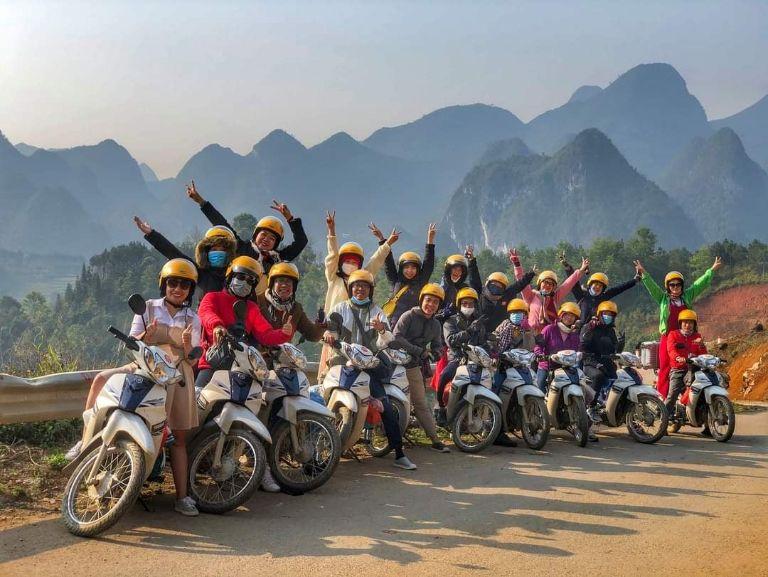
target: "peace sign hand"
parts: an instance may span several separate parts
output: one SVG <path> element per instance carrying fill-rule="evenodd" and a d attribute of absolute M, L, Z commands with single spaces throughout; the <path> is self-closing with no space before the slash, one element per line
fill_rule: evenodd
<path fill-rule="evenodd" d="M 284 217 L 286 221 L 290 222 L 293 218 L 292 214 L 287 205 L 279 202 L 275 199 L 273 199 L 273 203 L 270 208 L 279 212 Z"/>
<path fill-rule="evenodd" d="M 189 198 L 195 202 L 199 205 L 203 205 L 205 201 L 203 197 L 197 192 L 194 180 L 192 180 L 190 184 L 186 188 L 186 192 Z"/>
<path fill-rule="evenodd" d="M 330 235 L 335 237 L 335 209 L 333 212 L 329 211 L 326 212 L 326 224 Z"/>
<path fill-rule="evenodd" d="M 369 231 L 370 229 L 372 233 L 375 238 L 380 242 L 385 240 L 385 238 L 383 234 L 379 228 L 375 225 L 376 224 L 372 222 L 368 225 Z"/>

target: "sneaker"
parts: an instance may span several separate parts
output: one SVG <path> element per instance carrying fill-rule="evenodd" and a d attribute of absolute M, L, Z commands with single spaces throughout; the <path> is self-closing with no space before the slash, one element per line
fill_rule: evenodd
<path fill-rule="evenodd" d="M 281 487 L 276 481 L 273 476 L 270 469 L 267 467 L 261 481 L 261 489 L 266 492 L 272 493 L 276 493 L 281 491 Z"/>
<path fill-rule="evenodd" d="M 81 451 L 82 447 L 82 440 L 77 442 L 77 443 L 67 451 L 65 455 L 65 459 L 70 462 L 76 459 L 79 455 Z"/>
<path fill-rule="evenodd" d="M 599 415 L 598 408 L 594 406 L 590 406 L 587 410 L 587 413 L 592 422 L 597 423 L 601 422 L 602 419 Z"/>
<path fill-rule="evenodd" d="M 195 500 L 188 496 L 180 500 L 176 500 L 174 509 L 183 515 L 188 516 L 196 516 L 200 514 L 196 506 Z"/>
<path fill-rule="evenodd" d="M 437 452 L 444 453 L 449 453 L 451 452 L 449 448 L 443 443 L 440 441 L 436 441 L 434 442 L 433 442 L 430 448 L 435 451 Z"/>
<path fill-rule="evenodd" d="M 517 447 L 517 442 L 504 433 L 500 433 L 496 439 L 495 439 L 493 444 L 498 446 L 511 447 Z"/>
<path fill-rule="evenodd" d="M 588 441 L 591 442 L 599 442 L 599 438 L 597 436 L 593 431 L 589 431 L 588 436 Z"/>
<path fill-rule="evenodd" d="M 400 468 L 407 470 L 416 470 L 417 466 L 405 456 L 395 459 L 393 466 Z"/>

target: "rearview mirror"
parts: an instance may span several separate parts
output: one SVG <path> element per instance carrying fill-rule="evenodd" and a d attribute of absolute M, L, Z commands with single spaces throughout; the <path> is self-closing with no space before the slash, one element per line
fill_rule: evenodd
<path fill-rule="evenodd" d="M 131 310 L 136 314 L 140 316 L 144 315 L 146 311 L 146 302 L 144 298 L 138 293 L 134 293 L 129 296 L 128 300 L 128 304 Z"/>
<path fill-rule="evenodd" d="M 202 348 L 198 346 L 197 347 L 193 347 L 190 351 L 187 356 L 188 360 L 193 360 L 201 358 L 202 354 Z"/>
<path fill-rule="evenodd" d="M 233 308 L 234 314 L 237 320 L 241 322 L 245 321 L 247 313 L 247 300 L 238 300 L 234 303 Z"/>

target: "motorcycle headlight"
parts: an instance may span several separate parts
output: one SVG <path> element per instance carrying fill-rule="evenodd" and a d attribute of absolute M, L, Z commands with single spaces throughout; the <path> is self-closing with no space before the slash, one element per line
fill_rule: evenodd
<path fill-rule="evenodd" d="M 405 351 L 397 349 L 385 349 L 384 353 L 394 364 L 401 365 L 405 365 L 409 363 L 412 357 Z"/>
<path fill-rule="evenodd" d="M 504 355 L 507 361 L 514 365 L 523 366 L 530 366 L 531 362 L 533 361 L 534 355 L 533 353 L 524 349 L 512 349 L 512 350 L 505 352 Z"/>
<path fill-rule="evenodd" d="M 297 347 L 289 343 L 281 345 L 281 351 L 279 360 L 281 364 L 290 365 L 298 369 L 303 371 L 306 369 L 307 363 L 306 355 Z"/>
<path fill-rule="evenodd" d="M 248 347 L 247 356 L 253 377 L 260 381 L 266 380 L 269 375 L 269 370 L 264 359 L 255 347 Z"/>
<path fill-rule="evenodd" d="M 163 351 L 154 348 L 146 347 L 144 351 L 144 361 L 148 371 L 156 382 L 164 385 L 177 383 L 181 380 L 183 376 Z"/>
<path fill-rule="evenodd" d="M 469 355 L 470 360 L 475 362 L 483 367 L 487 369 L 493 368 L 493 360 L 487 352 L 481 347 L 477 346 L 473 346 L 470 350 Z"/>
<path fill-rule="evenodd" d="M 578 365 L 583 357 L 582 353 L 570 350 L 571 351 L 562 351 L 553 356 L 555 357 L 555 362 L 563 366 L 574 367 Z"/>

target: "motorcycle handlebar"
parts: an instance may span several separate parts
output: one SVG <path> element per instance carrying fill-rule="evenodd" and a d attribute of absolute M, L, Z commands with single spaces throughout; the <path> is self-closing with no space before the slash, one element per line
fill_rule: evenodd
<path fill-rule="evenodd" d="M 117 338 L 125 343 L 126 347 L 134 351 L 138 351 L 139 347 L 135 339 L 125 334 L 121 331 L 113 326 L 110 325 L 107 330 Z"/>

